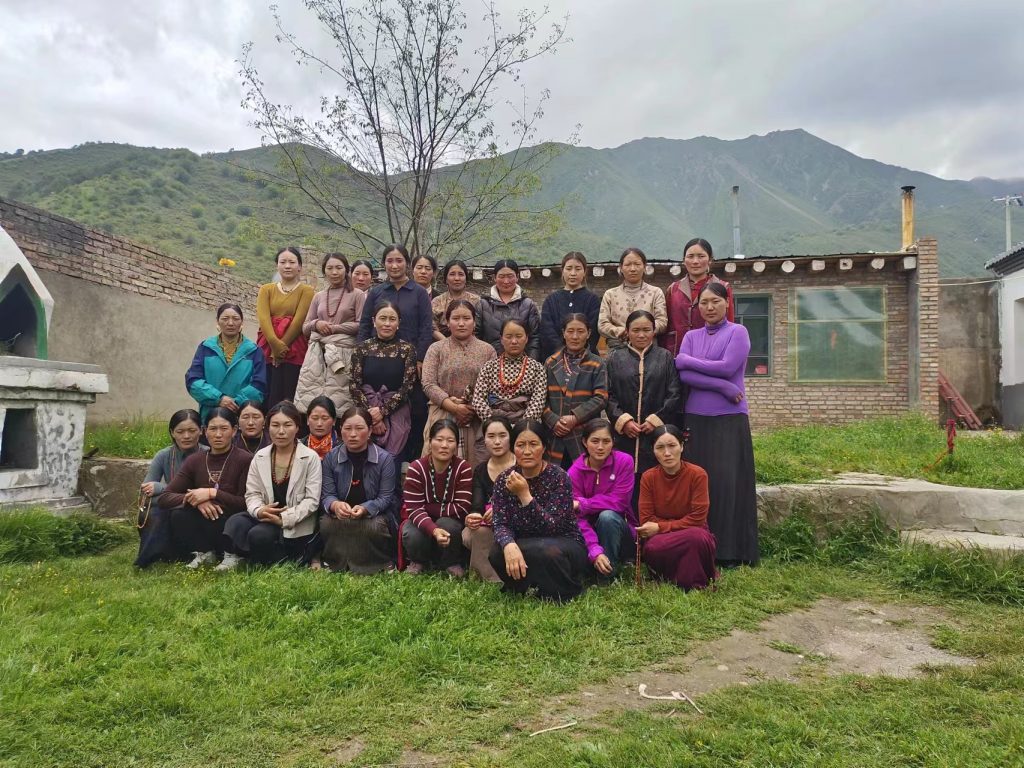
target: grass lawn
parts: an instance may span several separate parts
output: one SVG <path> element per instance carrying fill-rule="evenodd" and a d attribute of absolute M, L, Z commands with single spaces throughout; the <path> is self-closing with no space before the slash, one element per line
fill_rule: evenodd
<path fill-rule="evenodd" d="M 954 456 L 931 468 L 946 447 L 945 430 L 916 413 L 901 417 L 870 420 L 839 426 L 816 426 L 785 428 L 757 434 L 754 438 L 755 460 L 758 482 L 771 485 L 817 480 L 842 472 L 867 472 L 922 479 L 950 485 L 1024 490 L 1024 437 L 1011 437 L 998 433 L 980 437 L 958 439 Z M 132 458 L 149 458 L 168 443 L 166 423 L 137 419 L 124 422 L 93 426 L 86 431 L 85 452 L 95 449 L 99 455 Z"/>
<path fill-rule="evenodd" d="M 337 764 L 331 753 L 354 736 L 366 745 L 355 765 L 399 763 L 404 748 L 474 766 L 865 766 L 1022 765 L 1024 756 L 1024 558 L 1000 561 L 901 548 L 871 525 L 838 532 L 825 548 L 806 539 L 807 524 L 796 518 L 766 535 L 764 565 L 725 573 L 718 591 L 686 594 L 665 586 L 593 588 L 575 603 L 562 607 L 503 597 L 493 585 L 400 575 L 360 578 L 282 568 L 218 575 L 165 564 L 141 573 L 131 569 L 132 546 L 123 544 L 100 556 L 0 565 L 0 766 L 325 766 Z M 705 717 L 686 710 L 615 713 L 582 728 L 529 738 L 520 726 L 540 714 L 546 698 L 656 663 L 737 628 L 752 628 L 773 614 L 809 605 L 820 597 L 938 604 L 953 618 L 933 631 L 939 646 L 978 659 L 976 667 L 935 670 L 915 681 L 850 676 L 792 684 L 772 682 L 721 690 L 700 700 Z"/>

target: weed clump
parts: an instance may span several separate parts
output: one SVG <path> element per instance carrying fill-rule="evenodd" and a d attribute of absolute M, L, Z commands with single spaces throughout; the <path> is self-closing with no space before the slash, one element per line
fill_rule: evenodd
<path fill-rule="evenodd" d="M 86 514 L 76 514 L 66 517 L 58 517 L 45 510 L 0 511 L 0 563 L 29 562 L 64 557 L 99 553 L 125 541 L 130 537 L 131 532 L 127 527 Z"/>

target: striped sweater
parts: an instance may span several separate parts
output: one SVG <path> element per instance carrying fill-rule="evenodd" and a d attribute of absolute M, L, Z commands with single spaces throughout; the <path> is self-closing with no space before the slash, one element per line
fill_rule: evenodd
<path fill-rule="evenodd" d="M 429 455 L 410 463 L 403 488 L 403 495 L 406 517 L 415 525 L 429 535 L 436 529 L 435 521 L 443 516 L 462 521 L 471 510 L 473 469 L 468 462 L 458 457 L 453 458 L 448 470 L 437 475 L 432 471 Z"/>
<path fill-rule="evenodd" d="M 567 368 L 564 348 L 548 358 L 545 364 L 547 383 L 547 399 L 542 418 L 547 427 L 553 431 L 547 454 L 550 461 L 560 465 L 565 453 L 573 462 L 582 452 L 582 429 L 588 421 L 599 417 L 607 405 L 608 395 L 608 378 L 604 359 L 588 350 L 573 372 Z M 561 416 L 576 415 L 577 423 L 572 432 L 564 437 L 554 436 L 553 430 Z"/>

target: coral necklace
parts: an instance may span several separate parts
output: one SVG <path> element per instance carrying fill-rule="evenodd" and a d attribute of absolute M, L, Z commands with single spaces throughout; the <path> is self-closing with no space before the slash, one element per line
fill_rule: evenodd
<path fill-rule="evenodd" d="M 506 354 L 503 352 L 499 359 L 498 372 L 498 384 L 500 389 L 508 396 L 512 396 L 517 393 L 525 378 L 529 359 L 523 356 L 522 361 L 518 375 L 512 383 L 506 381 L 504 373 L 506 363 L 508 359 Z"/>

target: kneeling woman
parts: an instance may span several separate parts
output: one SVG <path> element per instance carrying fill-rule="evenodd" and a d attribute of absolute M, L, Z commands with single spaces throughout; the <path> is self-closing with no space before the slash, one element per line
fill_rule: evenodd
<path fill-rule="evenodd" d="M 511 425 L 503 416 L 492 416 L 483 423 L 484 442 L 489 454 L 488 460 L 480 463 L 473 469 L 473 493 L 472 510 L 466 518 L 462 536 L 463 542 L 470 554 L 470 569 L 478 574 L 484 581 L 497 582 L 501 581 L 489 563 L 489 553 L 494 544 L 492 502 L 495 480 L 503 472 L 515 464 L 515 458 L 511 451 L 510 443 Z"/>
<path fill-rule="evenodd" d="M 522 594 L 535 587 L 539 597 L 562 602 L 576 598 L 584 589 L 583 578 L 588 566 L 587 553 L 573 508 L 572 489 L 568 475 L 560 468 L 544 461 L 543 457 L 550 438 L 546 427 L 539 421 L 527 420 L 515 424 L 511 437 L 516 465 L 502 473 L 495 482 L 493 500 L 493 518 L 495 545 L 490 554 L 491 565 L 504 583 L 503 590 Z"/>
<path fill-rule="evenodd" d="M 628 454 L 613 449 L 612 424 L 603 418 L 587 422 L 582 432 L 584 451 L 569 469 L 579 527 L 587 546 L 588 556 L 596 571 L 603 576 L 610 576 L 623 561 L 634 557 L 631 552 L 638 522 L 633 508 L 632 501 L 635 480 L 633 460 Z"/>
<path fill-rule="evenodd" d="M 462 539 L 463 526 L 472 502 L 472 469 L 470 463 L 456 455 L 458 444 L 458 425 L 449 418 L 433 423 L 428 433 L 428 454 L 409 465 L 403 489 L 405 507 L 401 532 L 403 553 L 408 560 L 406 573 L 420 574 L 428 564 L 435 563 L 457 579 L 465 575 L 465 550 Z"/>
<path fill-rule="evenodd" d="M 371 441 L 372 416 L 361 407 L 350 407 L 341 416 L 341 444 L 330 452 L 323 462 L 322 506 L 325 512 L 320 521 L 320 536 L 322 540 L 322 560 L 331 571 L 350 571 L 357 574 L 372 574 L 395 568 L 398 495 L 395 457 Z"/>
<path fill-rule="evenodd" d="M 223 551 L 222 534 L 228 517 L 245 509 L 245 485 L 252 455 L 232 444 L 236 429 L 236 414 L 227 408 L 218 406 L 207 410 L 204 431 L 211 450 L 193 453 L 183 464 L 159 498 L 159 505 L 164 509 L 171 509 L 171 537 L 178 550 L 192 555 L 188 568 L 195 569 L 205 564 L 217 564 L 219 552 Z"/>
<path fill-rule="evenodd" d="M 639 510 L 641 524 L 636 533 L 644 540 L 643 558 L 648 567 L 657 577 L 674 583 L 684 590 L 704 588 L 718 576 L 715 568 L 716 542 L 707 525 L 709 502 L 707 474 L 697 465 L 682 461 L 683 442 L 681 433 L 674 425 L 666 425 L 654 430 L 654 452 L 659 465 L 645 472 L 641 478 Z"/>
<path fill-rule="evenodd" d="M 270 409 L 268 416 L 271 446 L 258 451 L 252 461 L 248 475 L 245 497 L 247 512 L 234 515 L 225 525 L 225 535 L 230 539 L 233 552 L 226 555 L 219 569 L 226 570 L 235 567 L 246 558 L 261 564 L 273 564 L 284 560 L 303 561 L 307 560 L 306 549 L 314 535 L 322 482 L 321 462 L 315 451 L 297 441 L 301 415 L 290 401 L 282 401 Z"/>

